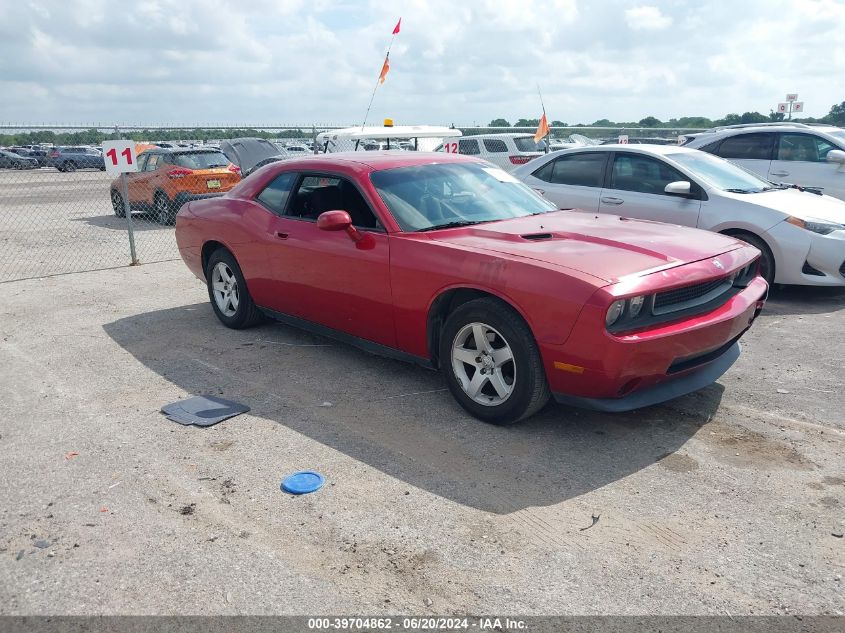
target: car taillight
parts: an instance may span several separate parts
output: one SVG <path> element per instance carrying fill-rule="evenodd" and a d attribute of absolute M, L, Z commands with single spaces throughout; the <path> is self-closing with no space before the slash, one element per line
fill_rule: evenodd
<path fill-rule="evenodd" d="M 228 171 L 229 171 L 235 174 L 240 174 L 241 172 L 241 168 L 233 164 L 228 167 Z"/>
<path fill-rule="evenodd" d="M 176 179 L 191 175 L 193 172 L 192 170 L 184 168 L 176 168 L 168 171 L 167 176 L 172 179 Z"/>
<path fill-rule="evenodd" d="M 54 158 L 58 157 L 60 154 L 61 153 L 57 150 L 54 150 L 50 152 L 49 157 Z"/>
<path fill-rule="evenodd" d="M 532 157 L 528 156 L 518 155 L 510 155 L 509 158 L 510 162 L 515 165 L 521 165 L 526 163 L 530 161 Z"/>

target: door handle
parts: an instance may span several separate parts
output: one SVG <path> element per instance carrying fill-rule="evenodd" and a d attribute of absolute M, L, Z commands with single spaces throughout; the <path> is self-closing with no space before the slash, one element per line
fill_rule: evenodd
<path fill-rule="evenodd" d="M 788 172 L 780 171 L 778 172 L 771 172 L 771 175 L 781 177 L 788 176 L 789 174 Z"/>
<path fill-rule="evenodd" d="M 614 197 L 601 197 L 601 202 L 603 203 L 615 205 L 619 205 L 623 204 L 624 200 L 620 198 Z"/>
<path fill-rule="evenodd" d="M 276 235 L 277 238 L 282 239 L 287 239 L 289 236 L 289 234 L 284 232 L 277 232 Z"/>

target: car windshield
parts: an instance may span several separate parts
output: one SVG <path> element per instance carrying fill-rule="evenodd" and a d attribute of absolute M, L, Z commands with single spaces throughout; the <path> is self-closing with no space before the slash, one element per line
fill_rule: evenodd
<path fill-rule="evenodd" d="M 525 136 L 523 137 L 516 137 L 513 139 L 517 149 L 523 152 L 541 152 L 545 151 L 545 146 L 541 143 L 535 143 L 533 136 Z"/>
<path fill-rule="evenodd" d="M 191 169 L 207 169 L 217 167 L 226 167 L 230 162 L 222 152 L 206 152 L 181 152 L 174 155 L 174 161 L 176 165 Z"/>
<path fill-rule="evenodd" d="M 837 131 L 832 131 L 828 132 L 828 134 L 841 142 L 845 143 L 845 130 L 835 130 Z"/>
<path fill-rule="evenodd" d="M 418 165 L 377 171 L 371 174 L 371 179 L 382 199 L 404 232 L 466 225 L 537 214 L 554 211 L 557 207 L 504 171 L 489 164 L 477 163 L 447 163 Z"/>
<path fill-rule="evenodd" d="M 666 154 L 666 158 L 671 160 L 690 170 L 694 174 L 718 189 L 735 192 L 750 193 L 768 190 L 774 188 L 771 183 L 732 163 L 720 158 L 704 152 L 679 152 L 677 153 Z"/>

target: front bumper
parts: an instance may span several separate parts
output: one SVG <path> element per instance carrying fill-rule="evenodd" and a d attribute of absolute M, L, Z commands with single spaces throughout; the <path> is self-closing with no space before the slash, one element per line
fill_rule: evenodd
<path fill-rule="evenodd" d="M 706 313 L 687 317 L 632 333 L 613 335 L 604 329 L 604 312 L 591 305 L 585 306 L 566 344 L 558 345 L 541 344 L 541 352 L 550 388 L 557 401 L 608 411 L 623 411 L 659 403 L 702 388 L 714 382 L 732 365 L 739 353 L 738 341 L 761 311 L 768 292 L 768 285 L 758 276 L 744 289 L 717 308 Z"/>
<path fill-rule="evenodd" d="M 840 230 L 824 235 L 811 232 L 782 221 L 766 233 L 767 241 L 773 245 L 776 263 L 776 271 L 775 282 L 785 284 L 845 287 L 845 275 L 841 272 L 845 259 L 845 231 Z M 815 274 L 808 274 L 806 264 L 815 270 Z"/>

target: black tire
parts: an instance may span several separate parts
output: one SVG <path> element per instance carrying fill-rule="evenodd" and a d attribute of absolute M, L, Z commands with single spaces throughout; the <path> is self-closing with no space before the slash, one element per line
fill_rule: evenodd
<path fill-rule="evenodd" d="M 15 162 L 14 165 L 14 169 L 18 170 L 22 170 L 24 168 L 24 164 L 20 162 Z"/>
<path fill-rule="evenodd" d="M 757 236 L 749 233 L 738 233 L 733 236 L 757 248 L 762 254 L 760 260 L 760 273 L 770 286 L 774 283 L 776 269 L 773 255 L 767 244 L 763 240 Z"/>
<path fill-rule="evenodd" d="M 209 258 L 206 268 L 206 278 L 209 297 L 213 310 L 220 321 L 227 327 L 234 329 L 245 329 L 258 324 L 264 320 L 264 316 L 253 301 L 238 263 L 232 254 L 224 248 L 218 248 Z M 223 312 L 216 299 L 212 281 L 215 269 L 220 264 L 225 265 L 234 277 L 236 285 L 234 289 L 238 299 L 238 305 L 233 314 L 227 314 Z"/>
<path fill-rule="evenodd" d="M 461 305 L 448 316 L 441 332 L 439 347 L 440 367 L 450 391 L 459 404 L 472 415 L 490 424 L 501 425 L 515 424 L 539 411 L 549 400 L 550 392 L 540 354 L 530 329 L 518 313 L 501 301 L 491 298 L 485 298 L 471 301 Z M 473 323 L 485 325 L 495 331 L 493 343 L 494 349 L 497 340 L 509 348 L 512 354 L 511 364 L 494 369 L 486 369 L 487 372 L 501 372 L 503 379 L 507 380 L 504 374 L 510 370 L 511 392 L 500 404 L 481 404 L 467 394 L 453 365 L 452 351 L 458 337 Z M 464 378 L 470 377 L 468 373 L 485 372 L 465 362 L 463 366 Z M 492 382 L 484 385 L 484 389 L 492 388 Z M 478 396 L 483 399 L 485 395 L 482 390 Z M 478 349 L 478 343 L 472 343 Z"/>
<path fill-rule="evenodd" d="M 153 214 L 156 222 L 162 225 L 171 225 L 175 223 L 175 218 L 174 203 L 171 202 L 166 194 L 162 192 L 157 192 L 154 197 L 154 201 Z"/>
<path fill-rule="evenodd" d="M 116 190 L 111 190 L 111 200 L 115 216 L 121 218 L 125 218 L 125 207 L 123 199 L 121 193 Z"/>
<path fill-rule="evenodd" d="M 64 163 L 64 167 L 63 171 L 70 172 L 76 171 L 77 167 L 76 163 L 73 161 L 68 161 Z"/>

